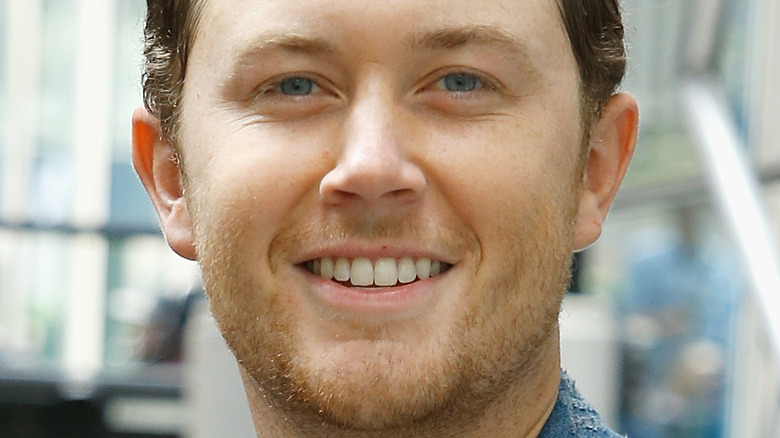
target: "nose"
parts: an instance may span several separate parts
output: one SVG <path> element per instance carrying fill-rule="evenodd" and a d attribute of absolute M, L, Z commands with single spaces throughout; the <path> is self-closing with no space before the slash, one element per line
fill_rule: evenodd
<path fill-rule="evenodd" d="M 367 204 L 386 203 L 407 203 L 419 200 L 426 186 L 425 175 L 420 167 L 409 159 L 403 120 L 394 106 L 391 98 L 385 98 L 375 93 L 355 103 L 348 113 L 344 127 L 343 146 L 336 166 L 324 176 L 320 183 L 320 195 L 325 203 L 330 204 L 363 203 Z"/>

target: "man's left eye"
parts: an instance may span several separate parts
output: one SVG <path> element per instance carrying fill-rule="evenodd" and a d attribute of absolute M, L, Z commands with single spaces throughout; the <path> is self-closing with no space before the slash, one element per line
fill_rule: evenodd
<path fill-rule="evenodd" d="M 317 85 L 312 80 L 301 77 L 293 77 L 280 80 L 277 86 L 280 92 L 285 95 L 298 96 L 303 96 L 312 94 L 317 91 Z"/>
<path fill-rule="evenodd" d="M 438 88 L 453 92 L 466 92 L 473 91 L 482 87 L 483 85 L 480 79 L 473 75 L 465 73 L 453 73 L 445 76 L 440 79 L 437 84 Z"/>

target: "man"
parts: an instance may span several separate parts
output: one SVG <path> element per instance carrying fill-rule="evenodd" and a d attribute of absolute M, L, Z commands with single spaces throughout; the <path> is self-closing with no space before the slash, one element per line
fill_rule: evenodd
<path fill-rule="evenodd" d="M 638 114 L 633 97 L 614 93 L 624 71 L 622 25 L 616 0 L 406 0 L 367 2 L 360 0 L 149 0 L 146 34 L 145 106 L 133 116 L 133 161 L 159 215 L 164 235 L 177 254 L 199 261 L 212 314 L 239 363 L 258 436 L 464 437 L 613 436 L 560 371 L 557 317 L 569 277 L 571 254 L 595 242 L 634 148 Z"/>

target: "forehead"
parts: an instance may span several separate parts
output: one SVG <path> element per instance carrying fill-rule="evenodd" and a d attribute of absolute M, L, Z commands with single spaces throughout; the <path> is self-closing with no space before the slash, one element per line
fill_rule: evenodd
<path fill-rule="evenodd" d="M 393 48 L 418 47 L 421 40 L 429 40 L 436 34 L 448 35 L 451 43 L 459 38 L 457 29 L 468 30 L 460 33 L 460 37 L 478 28 L 480 42 L 492 42 L 505 47 L 514 43 L 519 51 L 543 64 L 548 61 L 573 61 L 570 47 L 560 16 L 557 0 L 396 0 L 389 2 L 369 2 L 362 0 L 203 0 L 199 26 L 196 33 L 193 53 L 206 54 L 215 66 L 274 39 L 287 35 L 299 36 L 308 41 L 317 42 L 319 46 L 312 49 L 337 49 L 354 55 L 390 53 Z"/>

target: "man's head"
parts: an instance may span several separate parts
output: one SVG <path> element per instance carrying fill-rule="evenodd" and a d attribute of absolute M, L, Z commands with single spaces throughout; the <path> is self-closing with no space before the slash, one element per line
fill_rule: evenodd
<path fill-rule="evenodd" d="M 146 109 L 134 115 L 134 164 L 157 209 L 166 238 L 177 253 L 199 261 L 214 318 L 241 365 L 255 417 L 277 412 L 291 424 L 326 425 L 344 431 L 395 430 L 406 437 L 435 427 L 474 428 L 521 423 L 531 432 L 541 426 L 526 423 L 549 412 L 558 383 L 557 313 L 569 276 L 571 253 L 595 241 L 634 148 L 637 116 L 635 101 L 628 95 L 612 95 L 624 69 L 619 13 L 614 3 L 543 0 L 449 0 L 374 2 L 359 0 L 203 0 L 193 9 L 172 1 L 168 11 L 150 4 L 150 29 L 161 16 L 182 23 L 147 41 L 171 39 L 169 49 L 147 46 Z M 610 54 L 591 66 L 593 53 Z M 523 418 L 502 415 L 519 409 Z"/>

